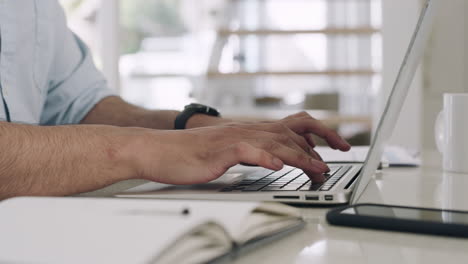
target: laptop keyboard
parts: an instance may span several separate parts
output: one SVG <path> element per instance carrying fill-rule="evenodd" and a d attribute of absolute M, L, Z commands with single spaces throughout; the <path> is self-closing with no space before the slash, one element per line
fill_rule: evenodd
<path fill-rule="evenodd" d="M 279 171 L 274 172 L 270 171 L 269 172 L 261 171 L 253 173 L 249 175 L 241 181 L 225 188 L 220 191 L 227 192 L 240 191 L 245 192 L 268 191 L 330 191 L 336 183 L 353 167 L 349 165 L 329 165 L 331 172 L 324 174 L 327 180 L 323 183 L 313 183 L 310 179 L 302 170 L 290 167 L 286 167 Z"/>

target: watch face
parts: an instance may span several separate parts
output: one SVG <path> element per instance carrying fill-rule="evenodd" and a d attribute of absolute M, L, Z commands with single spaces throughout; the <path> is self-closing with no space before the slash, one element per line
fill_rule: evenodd
<path fill-rule="evenodd" d="M 201 104 L 193 103 L 191 104 L 186 106 L 185 109 L 205 109 L 208 107 L 206 106 Z"/>

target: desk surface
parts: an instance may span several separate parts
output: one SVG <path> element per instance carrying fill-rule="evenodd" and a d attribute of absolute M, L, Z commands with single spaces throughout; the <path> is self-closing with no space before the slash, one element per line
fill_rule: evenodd
<path fill-rule="evenodd" d="M 266 246 L 237 260 L 234 264 L 282 263 L 315 263 L 418 263 L 425 264 L 438 263 L 468 263 L 468 239 L 458 239 L 432 236 L 336 227 L 328 225 L 325 219 L 327 209 L 321 208 L 302 208 L 302 212 L 308 224 L 302 231 Z M 468 210 L 468 175 L 444 173 L 440 168 L 441 156 L 433 152 L 424 154 L 423 161 L 423 166 L 419 168 L 389 168 L 376 175 L 365 191 L 361 201 L 366 202 L 451 209 Z M 133 185 L 138 185 L 140 182 L 125 182 L 89 195 L 106 195 Z"/>

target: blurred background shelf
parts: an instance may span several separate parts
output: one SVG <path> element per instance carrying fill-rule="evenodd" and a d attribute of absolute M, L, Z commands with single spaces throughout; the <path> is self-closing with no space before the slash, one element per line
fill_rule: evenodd
<path fill-rule="evenodd" d="M 306 109 L 316 109 L 310 112 L 348 137 L 365 132 L 370 134 L 370 124 L 375 108 L 376 97 L 381 87 L 382 52 L 381 29 L 381 0 L 118 0 L 114 1 L 98 0 L 60 0 L 67 10 L 70 27 L 91 46 L 97 63 L 108 77 L 112 86 L 118 88 L 124 99 L 138 105 L 152 109 L 181 109 L 184 105 L 194 101 L 211 105 L 227 111 L 228 115 L 250 120 L 282 118 L 289 114 Z"/>
<path fill-rule="evenodd" d="M 309 34 L 316 34 L 339 35 L 367 35 L 381 33 L 380 29 L 374 28 L 366 28 L 333 28 L 301 30 L 296 30 L 292 29 L 286 30 L 268 29 L 246 30 L 238 30 L 221 29 L 217 32 L 220 36 L 241 35 L 286 35 Z"/>
<path fill-rule="evenodd" d="M 235 72 L 231 73 L 213 72 L 208 72 L 207 75 L 208 78 L 213 78 L 220 77 L 222 78 L 245 77 L 272 76 L 270 75 L 279 76 L 291 76 L 295 75 L 306 76 L 312 76 L 316 75 L 327 76 L 370 76 L 375 75 L 380 73 L 372 70 L 324 70 L 322 71 L 270 71 L 248 72 Z"/>

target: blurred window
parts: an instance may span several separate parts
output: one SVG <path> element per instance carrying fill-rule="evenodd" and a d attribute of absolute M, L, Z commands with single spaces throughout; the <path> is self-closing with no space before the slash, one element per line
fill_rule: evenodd
<path fill-rule="evenodd" d="M 370 116 L 373 109 L 374 97 L 380 88 L 381 52 L 381 0 L 118 0 L 61 0 L 67 11 L 70 27 L 88 43 L 93 51 L 98 65 L 105 59 L 99 49 L 109 43 L 117 43 L 120 47 L 119 67 L 122 96 L 131 102 L 150 108 L 163 108 L 180 109 L 195 96 L 200 102 L 230 107 L 242 104 L 232 99 L 242 93 L 239 98 L 255 107 L 294 109 L 318 109 L 333 110 L 345 115 Z M 104 1 L 116 6 L 120 39 L 109 38 L 109 31 L 99 26 Z M 328 105 L 323 100 L 331 100 Z"/>

